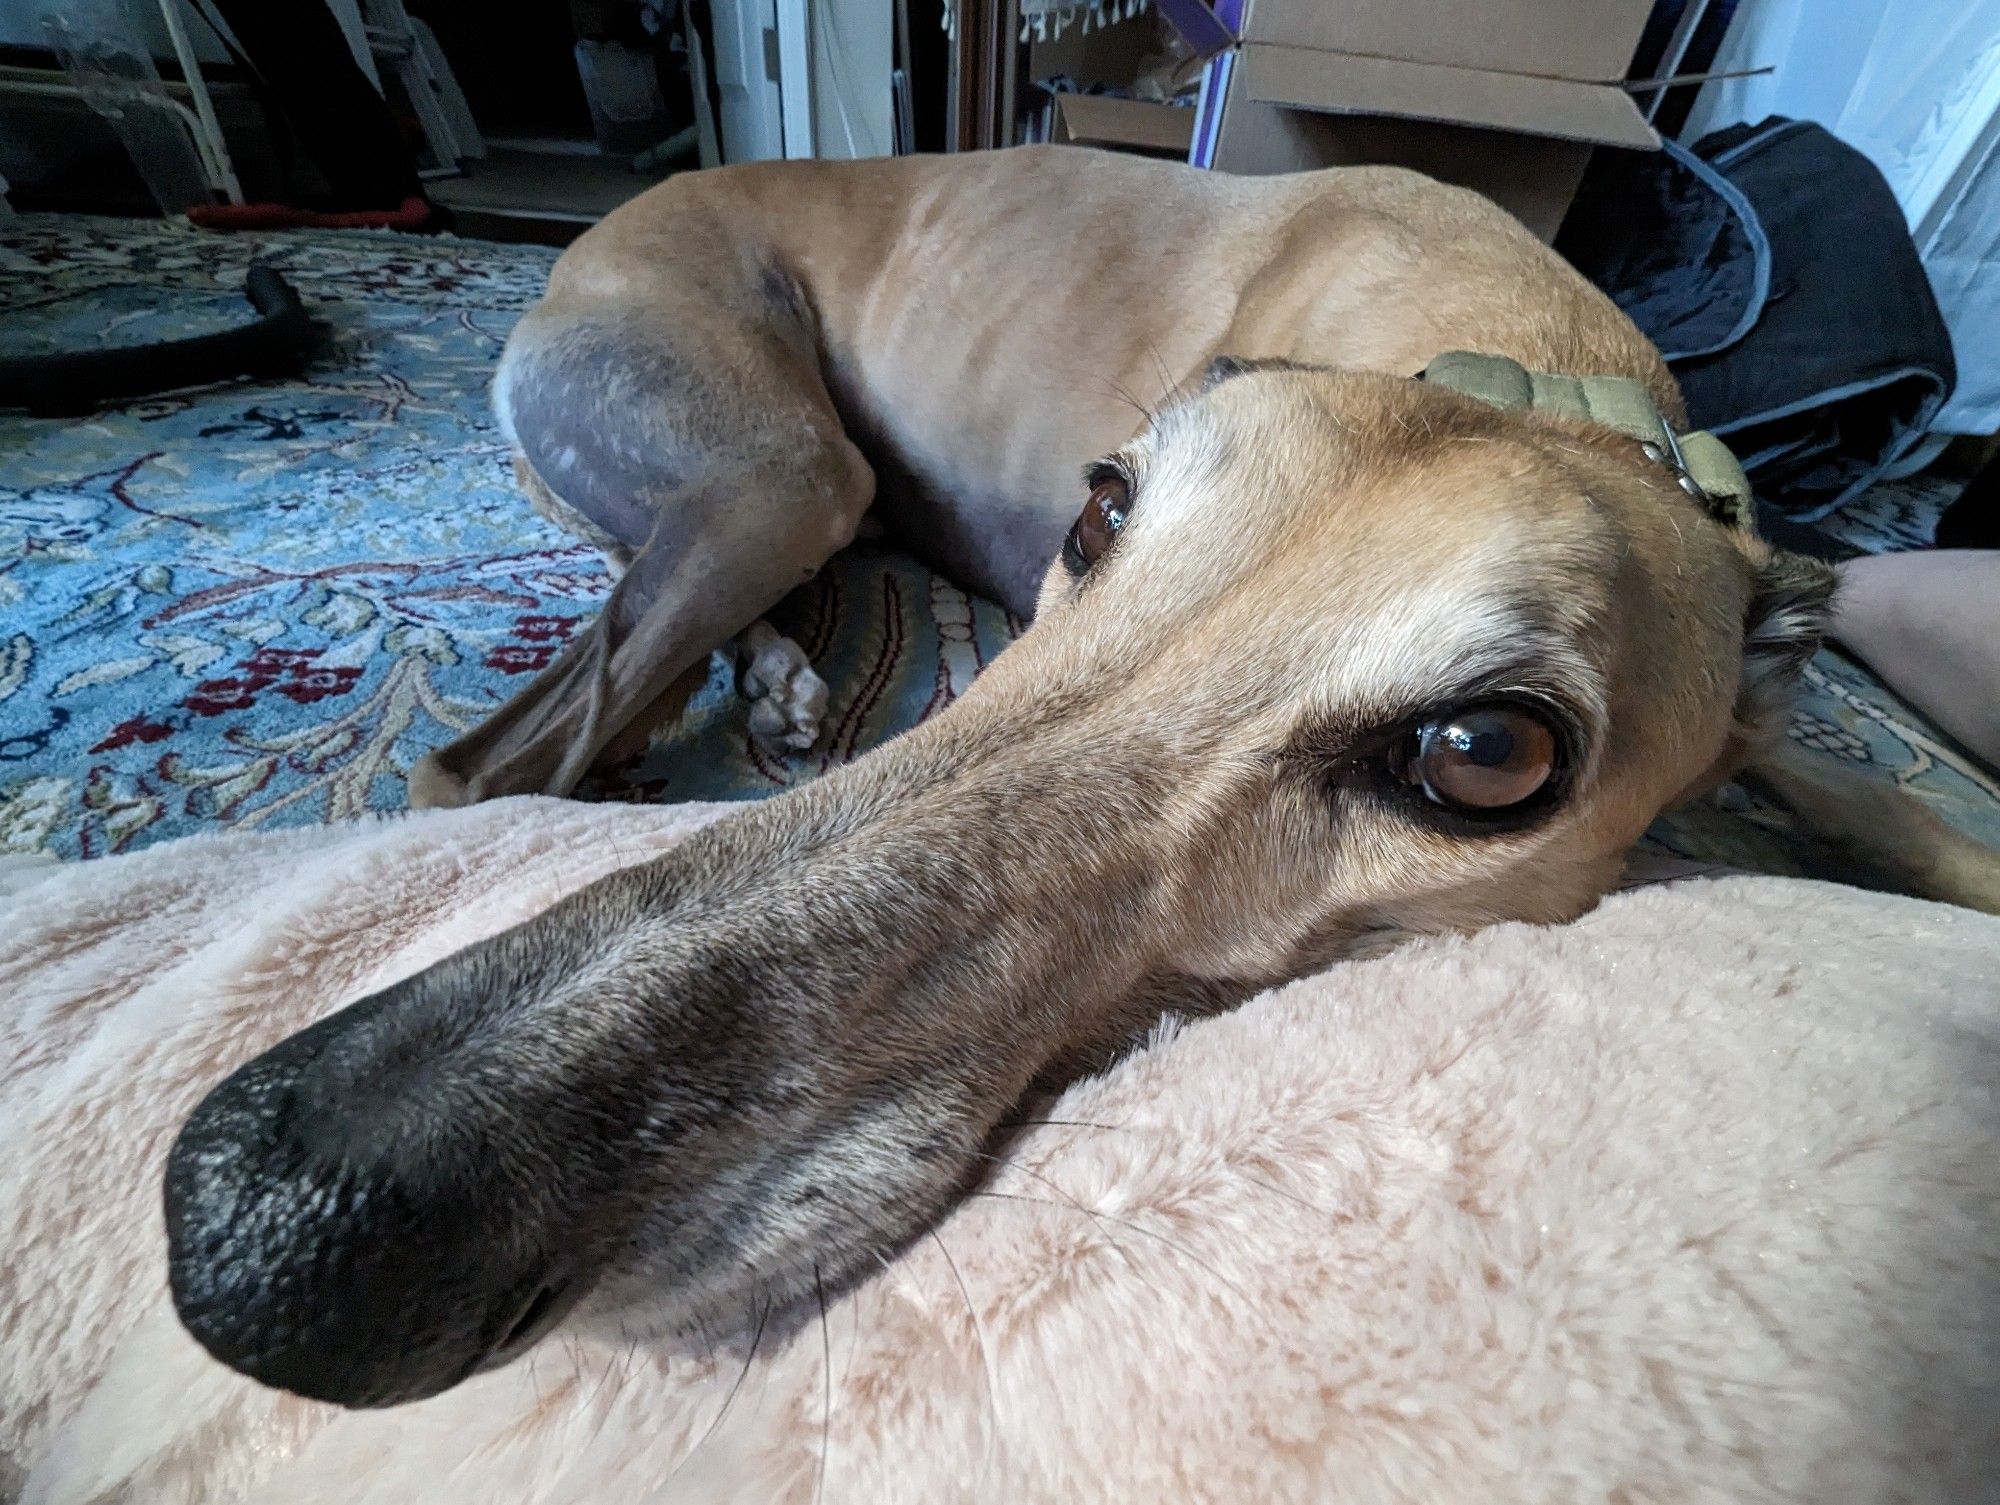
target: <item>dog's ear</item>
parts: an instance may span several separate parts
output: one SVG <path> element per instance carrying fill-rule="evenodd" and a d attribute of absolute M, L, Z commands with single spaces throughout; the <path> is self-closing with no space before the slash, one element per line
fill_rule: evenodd
<path fill-rule="evenodd" d="M 1223 382 L 1254 371 L 1283 370 L 1306 370 L 1312 367 L 1281 358 L 1255 359 L 1230 355 L 1221 355 L 1210 360 L 1203 373 L 1200 384 L 1200 391 L 1206 393 Z"/>
<path fill-rule="evenodd" d="M 1782 733 L 1796 682 L 1807 663 L 1820 646 L 1830 622 L 1837 576 L 1832 566 L 1807 556 L 1776 550 L 1756 542 L 1746 549 L 1754 568 L 1752 592 L 1746 613 L 1742 666 L 1734 718 L 1752 745 Z"/>

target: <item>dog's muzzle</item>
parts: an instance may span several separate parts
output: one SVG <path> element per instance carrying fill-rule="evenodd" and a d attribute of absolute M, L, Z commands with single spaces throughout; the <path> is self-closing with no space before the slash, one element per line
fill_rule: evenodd
<path fill-rule="evenodd" d="M 457 1063 L 436 1048 L 438 1006 L 407 982 L 332 1016 L 240 1068 L 201 1102 L 169 1151 L 164 1184 L 170 1291 L 184 1325 L 212 1356 L 255 1380 L 309 1397 L 355 1407 L 388 1405 L 432 1395 L 522 1352 L 564 1317 L 589 1285 L 579 1254 L 582 1211 L 526 1169 L 563 1163 L 562 1124 L 517 1105 L 483 1104 L 475 1063 Z"/>

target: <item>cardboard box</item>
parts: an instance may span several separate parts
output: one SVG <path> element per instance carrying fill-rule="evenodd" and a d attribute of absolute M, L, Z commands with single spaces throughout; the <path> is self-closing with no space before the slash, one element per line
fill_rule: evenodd
<path fill-rule="evenodd" d="M 1252 0 L 1239 36 L 1242 43 L 1308 49 L 1359 58 L 1393 59 L 1412 64 L 1589 84 L 1621 84 L 1652 9 L 1652 0 Z"/>
<path fill-rule="evenodd" d="M 1185 159 L 1192 139 L 1194 116 L 1193 109 L 1105 96 L 1063 95 L 1056 97 L 1053 140 L 1113 148 L 1145 154 Z"/>
<path fill-rule="evenodd" d="M 1197 131 L 1194 160 L 1223 171 L 1266 173 L 1342 164 L 1385 163 L 1407 166 L 1488 194 L 1547 239 L 1554 236 L 1596 144 L 1657 149 L 1659 140 L 1623 81 L 1653 3 L 1647 0 L 1254 0 L 1244 6 L 1226 1 L 1215 8 L 1224 24 L 1234 21 L 1239 47 L 1210 64 L 1214 88 Z"/>
<path fill-rule="evenodd" d="M 1030 42 L 1027 77 L 1037 82 L 1061 75 L 1080 87 L 1103 86 L 1114 92 L 1054 95 L 1049 114 L 1047 139 L 1185 160 L 1193 134 L 1193 109 L 1131 97 L 1143 71 L 1167 50 L 1172 36 L 1151 13 L 1142 13 L 1119 23 L 1084 30 L 1075 26 L 1049 39 Z"/>
<path fill-rule="evenodd" d="M 1218 171 L 1259 174 L 1309 170 L 1328 166 L 1383 164 L 1400 165 L 1487 195 L 1522 221 L 1539 238 L 1551 242 L 1583 178 L 1593 147 L 1584 143 L 1425 121 L 1326 114 L 1231 98 L 1211 166 Z"/>

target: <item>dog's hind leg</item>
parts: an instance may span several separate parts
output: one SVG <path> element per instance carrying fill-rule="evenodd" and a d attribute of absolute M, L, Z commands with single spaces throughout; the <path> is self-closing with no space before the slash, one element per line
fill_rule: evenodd
<path fill-rule="evenodd" d="M 749 729 L 754 738 L 773 754 L 810 749 L 817 738 L 829 691 L 798 644 L 761 619 L 750 624 L 727 649 L 739 668 L 739 690 L 750 704 Z M 515 456 L 516 477 L 536 513 L 602 551 L 614 582 L 631 566 L 633 551 L 554 494 L 522 455 Z M 698 663 L 602 750 L 601 760 L 614 763 L 643 749 L 653 735 L 675 722 L 706 676 L 706 666 Z"/>
<path fill-rule="evenodd" d="M 496 408 L 531 475 L 548 493 L 537 505 L 604 549 L 614 566 L 630 557 L 598 619 L 531 683 L 477 728 L 417 764 L 409 780 L 412 806 L 453 805 L 515 793 L 566 794 L 619 735 L 716 649 L 736 638 L 850 540 L 874 493 L 874 473 L 847 438 L 801 329 L 781 318 L 747 318 L 716 309 L 673 312 L 574 298 L 532 310 L 511 339 L 496 386 Z"/>
<path fill-rule="evenodd" d="M 750 624 L 727 650 L 738 665 L 740 693 L 750 703 L 749 730 L 755 739 L 774 754 L 808 749 L 815 743 L 829 692 L 799 645 L 761 619 Z M 535 512 L 603 551 L 614 582 L 624 574 L 634 552 L 551 492 L 522 455 L 515 459 L 516 475 Z M 699 663 L 605 749 L 602 758 L 613 763 L 644 747 L 654 733 L 676 721 L 707 672 Z"/>
<path fill-rule="evenodd" d="M 543 518 L 602 551 L 614 583 L 632 563 L 633 551 L 550 490 L 523 455 L 517 454 L 514 461 L 516 479 L 534 511 Z"/>
<path fill-rule="evenodd" d="M 1907 789 L 1861 773 L 1841 760 L 1805 749 L 1787 739 L 1744 772 L 1746 778 L 1770 791 L 1793 810 L 1810 834 L 1826 841 L 1857 867 L 1867 886 L 1879 886 L 2000 916 L 2000 854 L 1950 825 Z"/>

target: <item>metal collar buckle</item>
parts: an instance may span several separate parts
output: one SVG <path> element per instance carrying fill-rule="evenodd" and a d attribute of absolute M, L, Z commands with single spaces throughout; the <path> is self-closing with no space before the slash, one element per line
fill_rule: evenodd
<path fill-rule="evenodd" d="M 1648 458 L 1669 470 L 1680 489 L 1696 501 L 1706 503 L 1711 500 L 1709 494 L 1691 475 L 1678 439 L 1669 423 L 1663 417 L 1660 421 L 1660 431 L 1665 444 L 1649 440 L 1640 441 L 1642 451 Z"/>

